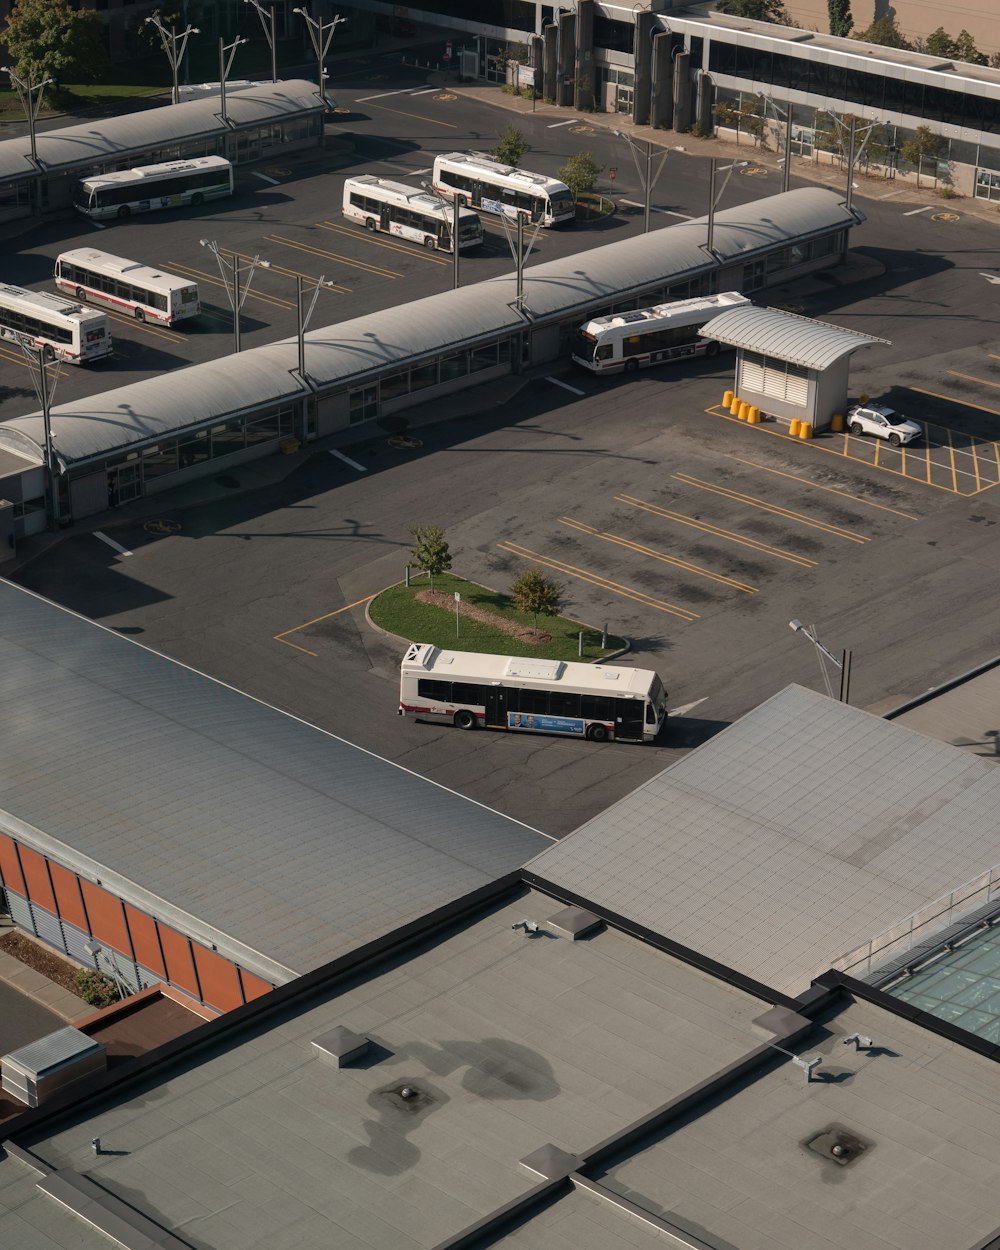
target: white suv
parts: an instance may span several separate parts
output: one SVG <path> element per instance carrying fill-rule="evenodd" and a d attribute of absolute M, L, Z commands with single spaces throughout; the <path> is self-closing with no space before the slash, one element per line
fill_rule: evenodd
<path fill-rule="evenodd" d="M 872 404 L 854 406 L 848 413 L 848 421 L 850 432 L 856 435 L 869 434 L 886 439 L 894 446 L 910 443 L 922 433 L 921 425 L 888 407 Z"/>

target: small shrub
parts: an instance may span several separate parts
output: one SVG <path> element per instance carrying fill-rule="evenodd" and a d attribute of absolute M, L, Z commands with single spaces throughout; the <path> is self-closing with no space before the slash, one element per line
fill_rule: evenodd
<path fill-rule="evenodd" d="M 959 192 L 954 187 L 945 185 L 938 189 L 938 194 L 940 198 L 948 200 L 962 198 Z"/>
<path fill-rule="evenodd" d="M 695 138 L 699 139 L 705 137 L 701 126 L 698 122 L 694 122 L 691 126 L 689 133 Z"/>
<path fill-rule="evenodd" d="M 100 1009 L 111 1005 L 120 999 L 119 990 L 113 981 L 102 973 L 93 970 L 81 969 L 77 974 L 77 987 L 79 995 L 90 1005 Z"/>

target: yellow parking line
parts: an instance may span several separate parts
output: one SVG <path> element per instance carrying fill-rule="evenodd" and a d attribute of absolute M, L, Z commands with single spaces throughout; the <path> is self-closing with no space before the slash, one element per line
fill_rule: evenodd
<path fill-rule="evenodd" d="M 953 370 L 947 370 L 948 375 L 972 381 L 996 388 L 1000 388 L 1000 382 L 996 382 L 963 373 Z"/>
<path fill-rule="evenodd" d="M 598 529 L 565 516 L 559 518 L 560 522 L 590 536 L 599 538 L 683 570 L 731 587 L 748 594 L 758 593 L 757 588 L 677 557 L 672 556 L 631 540 Z"/>
<path fill-rule="evenodd" d="M 405 245 L 379 238 L 371 232 L 364 230 L 359 232 L 364 235 L 366 242 L 413 257 L 418 257 L 430 263 L 441 265 L 452 265 L 454 260 L 445 260 L 436 256 L 427 248 L 422 247 L 418 244 Z M 357 229 L 344 227 L 328 221 L 317 223 L 321 228 L 355 238 L 359 233 Z"/>
<path fill-rule="evenodd" d="M 995 415 L 1000 416 L 1000 411 L 951 396 L 929 391 L 921 388 L 911 387 L 909 389 L 917 393 L 944 400 L 953 403 L 968 407 Z"/>
<path fill-rule="evenodd" d="M 146 331 L 174 344 L 179 344 L 187 341 L 187 336 L 180 334 L 165 327 L 161 327 L 151 323 L 110 310 L 106 310 L 106 314 L 110 320 L 122 325 Z"/>
<path fill-rule="evenodd" d="M 387 106 L 368 101 L 369 107 L 374 107 L 389 111 L 393 111 L 405 116 L 421 120 L 425 120 L 437 126 L 441 126 L 455 129 L 460 128 L 455 124 L 447 123 L 437 118 L 432 118 Z"/>
<path fill-rule="evenodd" d="M 200 283 L 205 283 L 223 289 L 227 289 L 226 282 L 190 265 L 180 264 L 175 262 L 173 268 L 181 272 L 195 276 Z M 269 295 L 251 288 L 247 294 L 254 299 L 272 306 L 290 310 L 295 307 L 294 303 L 281 297 Z"/>
<path fill-rule="evenodd" d="M 727 487 L 714 485 L 684 473 L 676 473 L 671 476 L 683 483 L 759 509 L 795 523 L 802 524 L 860 544 L 870 541 L 869 536 L 860 535 L 838 526 L 818 520 L 814 520 L 794 511 L 739 492 Z"/>
<path fill-rule="evenodd" d="M 951 466 L 952 478 L 952 488 L 955 493 L 958 493 L 957 488 L 957 473 L 954 448 L 951 429 L 947 428 L 948 440 L 948 448 Z"/>
<path fill-rule="evenodd" d="M 771 555 L 806 568 L 815 568 L 818 561 L 771 546 L 763 541 L 741 535 L 627 495 L 615 495 L 615 500 L 689 527 L 713 537 L 724 539 L 749 548 L 761 554 Z"/>
<path fill-rule="evenodd" d="M 685 609 L 597 575 L 564 562 L 542 556 L 538 553 L 511 542 L 499 542 L 497 547 L 523 559 L 529 559 L 550 568 L 641 604 L 680 618 L 689 622 L 700 618 L 697 614 Z"/>
<path fill-rule="evenodd" d="M 402 273 L 351 258 L 308 244 L 302 243 L 280 236 L 265 236 L 266 241 L 276 242 L 313 255 L 335 260 L 354 268 L 383 277 L 396 278 L 404 276 Z"/>
<path fill-rule="evenodd" d="M 268 267 L 268 272 L 294 278 L 302 278 L 305 282 L 315 284 L 316 280 L 314 275 L 296 270 L 271 262 Z M 346 294 L 353 293 L 352 289 L 338 283 L 326 282 L 319 290 L 328 290 Z M 233 253 L 233 255 L 239 255 L 242 260 L 254 260 L 248 254 Z"/>
<path fill-rule="evenodd" d="M 871 507 L 889 512 L 914 521 L 920 520 L 921 518 L 868 500 L 838 489 L 814 482 L 807 478 L 734 456 L 731 456 L 734 461 L 780 476 L 786 477 L 814 488 L 836 494 Z"/>
<path fill-rule="evenodd" d="M 287 630 L 273 636 L 273 640 L 277 641 L 312 656 L 316 657 L 318 653 L 309 650 L 294 643 L 287 641 L 287 635 L 297 632 L 310 626 L 357 607 L 374 599 L 376 595 L 369 595 L 332 612 L 328 613 Z"/>

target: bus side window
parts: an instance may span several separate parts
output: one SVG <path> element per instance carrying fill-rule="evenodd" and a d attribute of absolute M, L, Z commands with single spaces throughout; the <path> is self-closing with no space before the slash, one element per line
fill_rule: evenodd
<path fill-rule="evenodd" d="M 485 704 L 485 697 L 482 690 L 477 684 L 458 682 L 453 682 L 452 687 L 452 701 L 457 702 L 476 705 Z"/>
<path fill-rule="evenodd" d="M 608 697 L 582 695 L 581 700 L 581 715 L 588 719 L 611 720 L 614 714 L 614 707 L 613 700 Z"/>
<path fill-rule="evenodd" d="M 544 690 L 523 690 L 518 691 L 519 697 L 519 708 L 514 710 L 544 715 L 549 712 L 549 692 Z"/>
<path fill-rule="evenodd" d="M 418 682 L 418 696 L 445 701 L 451 701 L 451 682 L 422 678 Z"/>
<path fill-rule="evenodd" d="M 574 717 L 580 715 L 581 695 L 558 691 L 552 691 L 549 700 L 549 710 L 552 715 Z"/>
<path fill-rule="evenodd" d="M 598 347 L 595 354 L 595 359 L 600 360 L 610 360 L 613 356 L 613 345 L 607 344 Z"/>

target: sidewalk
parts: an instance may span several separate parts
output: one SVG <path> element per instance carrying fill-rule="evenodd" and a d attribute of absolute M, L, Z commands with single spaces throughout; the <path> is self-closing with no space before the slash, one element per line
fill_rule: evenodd
<path fill-rule="evenodd" d="M 5 951 L 0 950 L 0 980 L 11 986 L 20 993 L 70 1022 L 81 1018 L 93 1010 L 83 999 L 60 986 Z M 20 932 L 12 925 L 2 924 L 0 928 L 0 937 L 11 931 Z"/>
<path fill-rule="evenodd" d="M 453 71 L 430 71 L 427 81 L 451 93 L 519 115 L 552 116 L 565 120 L 576 118 L 580 124 L 609 132 L 618 130 L 631 139 L 668 150 L 680 149 L 686 157 L 742 160 L 780 173 L 783 151 L 734 143 L 715 138 L 696 138 L 690 134 L 635 124 L 628 114 L 578 112 L 539 101 L 533 102 L 504 92 L 499 84 L 461 84 Z M 943 199 L 933 188 L 917 187 L 901 179 L 886 180 L 855 171 L 855 199 L 890 200 L 903 204 L 940 206 L 939 211 L 971 216 L 996 225 L 1000 220 L 996 204 L 972 198 Z M 819 165 L 807 158 L 793 156 L 791 179 L 792 187 L 805 181 L 843 191 L 846 187 L 846 171 L 835 165 Z M 579 136 L 579 147 L 585 150 L 587 137 Z M 603 192 L 614 198 L 613 187 Z"/>

